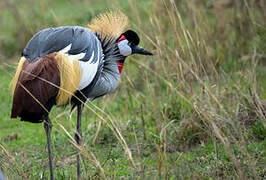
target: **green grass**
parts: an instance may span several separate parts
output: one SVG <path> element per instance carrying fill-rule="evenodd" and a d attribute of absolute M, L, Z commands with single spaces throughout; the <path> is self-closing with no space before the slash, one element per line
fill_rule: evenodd
<path fill-rule="evenodd" d="M 218 3 L 209 5 L 205 2 L 183 1 L 146 1 L 112 1 L 113 5 L 108 1 L 47 1 L 35 2 L 31 7 L 30 0 L 24 2 L 6 1 L 0 5 L 0 28 L 0 110 L 0 167 L 9 179 L 47 179 L 49 175 L 48 161 L 46 149 L 46 140 L 43 124 L 34 124 L 21 122 L 17 119 L 10 119 L 12 99 L 9 84 L 15 71 L 15 64 L 21 51 L 31 36 L 39 30 L 46 27 L 64 25 L 86 25 L 95 15 L 108 9 L 120 8 L 130 17 L 131 27 L 140 33 L 141 45 L 154 51 L 157 55 L 150 57 L 133 56 L 128 59 L 124 68 L 121 83 L 117 91 L 92 103 L 88 103 L 84 110 L 82 121 L 83 140 L 82 165 L 82 177 L 90 179 L 130 179 L 256 179 L 265 177 L 265 123 L 266 96 L 265 46 L 266 29 L 263 12 L 258 5 L 250 2 L 247 7 L 242 1 L 236 1 L 237 4 L 225 6 Z M 69 106 L 65 108 L 59 107 L 53 109 L 50 117 L 53 123 L 52 136 L 52 148 L 56 179 L 76 179 L 76 150 L 73 139 L 76 127 L 76 112 L 69 118 Z M 132 154 L 132 159 L 128 153 L 128 148 Z M 118 131 L 122 136 L 116 136 Z M 121 143 L 123 137 L 126 143 Z M 97 160 L 102 168 L 96 164 Z"/>
<path fill-rule="evenodd" d="M 148 178 L 152 178 L 159 177 L 158 168 L 158 164 L 167 165 L 168 169 L 161 173 L 161 178 L 166 176 L 172 179 L 190 177 L 198 178 L 219 177 L 234 177 L 233 166 L 229 157 L 220 143 L 218 143 L 218 158 L 216 155 L 216 150 L 211 141 L 200 145 L 193 141 L 197 135 L 193 131 L 185 133 L 182 140 L 177 143 L 175 135 L 170 135 L 176 131 L 170 129 L 180 126 L 178 124 L 187 114 L 191 112 L 191 107 L 177 98 L 177 104 L 174 104 L 175 109 L 171 109 L 167 104 L 162 105 L 162 112 L 169 114 L 169 119 L 176 119 L 176 122 L 169 128 L 168 147 L 165 159 L 160 162 L 158 158 L 158 146 L 160 146 L 160 130 L 156 125 L 157 121 L 153 117 L 159 116 L 154 112 L 149 112 L 150 105 L 144 105 L 144 117 L 146 125 L 146 140 L 143 139 L 143 135 L 141 119 L 141 100 L 145 103 L 149 102 L 151 97 L 147 96 L 145 101 L 137 95 L 126 97 L 126 90 L 120 89 L 119 96 L 117 94 L 107 98 L 106 112 L 112 112 L 113 117 L 119 121 L 121 132 L 125 138 L 132 152 L 136 162 L 141 163 L 144 168 L 144 175 L 131 167 L 123 148 L 118 142 L 112 131 L 104 124 L 100 130 L 98 139 L 96 144 L 91 143 L 97 128 L 96 124 L 99 120 L 89 110 L 85 110 L 83 121 L 84 142 L 87 148 L 95 154 L 103 167 L 106 177 L 113 178 L 119 178 L 134 179 L 141 176 Z M 5 71 L 1 70 L 1 87 L 2 91 L 1 96 L 1 131 L 0 135 L 1 143 L 15 157 L 18 164 L 29 177 L 31 179 L 38 179 L 49 174 L 48 170 L 47 153 L 45 149 L 46 140 L 42 124 L 23 123 L 18 120 L 12 120 L 9 118 L 11 102 L 10 92 L 8 87 L 11 77 Z M 75 128 L 75 115 L 70 120 L 67 113 L 54 122 L 52 137 L 52 144 L 55 166 L 57 167 L 55 171 L 57 179 L 75 179 L 75 157 L 76 151 L 68 136 L 62 130 L 57 123 L 62 124 L 73 137 Z M 256 171 L 258 175 L 264 174 L 265 154 L 265 133 L 262 141 L 251 141 L 247 147 L 252 159 L 256 159 L 257 163 Z M 88 177 L 95 178 L 100 175 L 99 170 L 85 156 L 82 166 L 82 177 Z M 52 117 L 65 111 L 62 107 L 52 110 Z M 254 125 L 254 129 L 250 132 L 252 137 L 257 134 L 263 135 Z M 13 172 L 18 167 L 14 167 L 12 161 L 8 161 L 4 163 L 10 164 L 9 172 Z M 102 100 L 95 102 L 100 108 L 106 102 L 106 98 Z M 248 168 L 247 163 L 243 162 L 243 168 Z M 235 153 L 241 160 L 242 154 Z M 163 102 L 171 103 L 171 99 Z M 17 135 L 16 139 L 12 139 L 13 135 Z M 19 171 L 14 177 L 18 178 Z M 115 99 L 115 103 L 111 102 Z M 238 148 L 236 145 L 236 152 Z"/>

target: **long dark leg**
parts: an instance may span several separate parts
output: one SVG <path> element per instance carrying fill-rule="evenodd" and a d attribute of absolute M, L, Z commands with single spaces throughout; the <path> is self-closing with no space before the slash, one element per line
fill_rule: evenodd
<path fill-rule="evenodd" d="M 48 152 L 49 160 L 50 176 L 50 180 L 54 180 L 54 176 L 53 169 L 52 161 L 51 146 L 51 141 L 50 134 L 51 136 L 52 125 L 50 120 L 48 116 L 46 119 L 45 117 L 44 123 L 44 127 L 46 134 L 47 140 Z"/>
<path fill-rule="evenodd" d="M 78 145 L 82 144 L 81 143 L 82 133 L 81 124 L 81 120 L 83 105 L 81 104 L 77 106 L 77 110 L 78 114 L 77 119 L 77 131 L 75 135 L 75 139 Z M 81 179 L 80 178 L 80 158 L 81 158 L 79 154 L 77 156 L 77 180 Z"/>

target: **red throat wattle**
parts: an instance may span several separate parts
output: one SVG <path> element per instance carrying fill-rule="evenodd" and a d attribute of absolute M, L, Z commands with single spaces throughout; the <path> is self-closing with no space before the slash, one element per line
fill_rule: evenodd
<path fill-rule="evenodd" d="M 126 40 L 126 38 L 123 34 L 119 39 L 118 42 L 125 40 Z"/>
<path fill-rule="evenodd" d="M 120 74 L 121 74 L 124 64 L 124 63 L 119 60 L 117 60 L 118 69 Z M 118 42 L 125 40 L 126 40 L 126 38 L 123 34 L 119 39 Z"/>

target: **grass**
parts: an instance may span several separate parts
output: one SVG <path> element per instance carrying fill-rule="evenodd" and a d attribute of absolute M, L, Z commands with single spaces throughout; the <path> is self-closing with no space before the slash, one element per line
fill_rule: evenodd
<path fill-rule="evenodd" d="M 265 58 L 265 42 L 266 32 L 264 2 L 228 1 L 207 2 L 162 0 L 150 1 L 112 1 L 114 6 L 110 7 L 109 1 L 50 1 L 34 2 L 32 7 L 29 0 L 23 3 L 12 1 L 3 1 L 0 5 L 0 26 L 5 28 L 0 28 L 0 59 L 1 63 L 0 74 L 0 109 L 0 167 L 9 179 L 47 179 L 49 174 L 45 135 L 42 124 L 31 124 L 9 119 L 12 99 L 8 86 L 15 71 L 15 64 L 21 51 L 31 36 L 39 30 L 46 27 L 64 25 L 86 25 L 93 16 L 110 8 L 120 8 L 129 16 L 132 28 L 139 32 L 143 46 L 154 51 L 156 55 L 152 57 L 133 56 L 127 60 L 120 85 L 116 92 L 92 103 L 88 103 L 84 111 L 82 122 L 83 137 L 82 154 L 82 176 L 86 179 L 241 179 L 257 179 L 265 177 L 265 111 L 266 107 Z M 76 113 L 69 117 L 69 107 L 64 108 L 54 108 L 50 114 L 53 123 L 52 142 L 56 179 L 75 179 L 76 167 L 76 145 L 73 141 L 75 130 Z"/>

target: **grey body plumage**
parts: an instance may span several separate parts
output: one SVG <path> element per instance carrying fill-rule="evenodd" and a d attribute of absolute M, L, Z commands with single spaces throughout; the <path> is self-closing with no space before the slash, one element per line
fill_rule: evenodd
<path fill-rule="evenodd" d="M 68 54 L 74 55 L 82 53 L 86 53 L 84 57 L 79 61 L 85 61 L 85 62 L 89 60 L 93 51 L 95 56 L 93 62 L 91 63 L 95 63 L 96 59 L 100 55 L 96 49 L 97 45 L 99 41 L 95 34 L 87 28 L 82 27 L 78 26 L 60 26 L 62 27 L 50 28 L 44 29 L 39 32 L 33 36 L 24 49 L 22 54 L 28 61 L 33 62 L 38 60 L 46 55 L 54 52 L 58 52 L 70 44 L 71 44 L 71 48 L 68 52 Z"/>
<path fill-rule="evenodd" d="M 92 82 L 87 86 L 79 91 L 76 92 L 76 96 L 77 98 L 73 97 L 72 100 L 73 106 L 83 103 L 88 99 L 93 100 L 96 98 L 104 95 L 115 90 L 117 88 L 120 78 L 120 74 L 118 70 L 116 61 L 125 58 L 119 54 L 119 50 L 117 46 L 116 38 L 109 36 L 104 36 L 100 33 L 95 33 L 91 32 L 88 28 L 77 26 L 61 26 L 63 27 L 49 28 L 45 29 L 37 33 L 28 43 L 24 49 L 22 54 L 28 61 L 33 62 L 37 61 L 41 58 L 48 54 L 59 51 L 71 44 L 71 47 L 67 53 L 71 55 L 77 55 L 75 54 L 85 53 L 85 56 L 78 61 L 88 62 L 94 51 L 94 57 L 91 63 L 96 63 L 97 58 L 100 61 L 98 67 L 97 72 Z M 99 54 L 96 48 L 100 44 L 101 49 Z"/>

